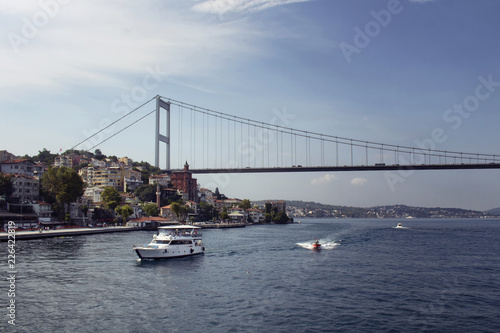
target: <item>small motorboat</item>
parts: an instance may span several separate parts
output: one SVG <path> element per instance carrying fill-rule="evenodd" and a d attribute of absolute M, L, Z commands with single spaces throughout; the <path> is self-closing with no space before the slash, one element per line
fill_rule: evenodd
<path fill-rule="evenodd" d="M 319 250 L 321 247 L 321 245 L 317 239 L 316 242 L 315 241 L 312 245 L 313 249 Z"/>
<path fill-rule="evenodd" d="M 402 223 L 398 223 L 396 227 L 397 228 L 403 228 Z"/>

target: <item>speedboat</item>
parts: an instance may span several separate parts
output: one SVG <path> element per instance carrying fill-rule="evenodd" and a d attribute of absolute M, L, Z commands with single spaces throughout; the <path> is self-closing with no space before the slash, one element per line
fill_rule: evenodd
<path fill-rule="evenodd" d="M 312 245 L 313 249 L 319 250 L 321 247 L 321 245 L 317 239 L 316 242 L 315 241 Z"/>
<path fill-rule="evenodd" d="M 203 254 L 205 250 L 202 241 L 202 237 L 201 228 L 199 227 L 188 225 L 176 225 L 172 226 L 158 227 L 158 234 L 153 236 L 152 240 L 149 244 L 143 245 L 134 245 L 133 249 L 141 259 L 163 259 L 187 256 L 199 254 Z"/>
<path fill-rule="evenodd" d="M 397 228 L 403 228 L 402 223 L 398 223 L 396 227 Z"/>

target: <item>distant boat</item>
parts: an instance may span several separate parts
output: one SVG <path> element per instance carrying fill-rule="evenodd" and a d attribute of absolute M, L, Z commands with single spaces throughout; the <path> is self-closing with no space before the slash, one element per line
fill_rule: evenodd
<path fill-rule="evenodd" d="M 405 217 L 408 219 L 412 219 L 416 217 L 410 216 Z"/>
<path fill-rule="evenodd" d="M 317 239 L 316 242 L 315 241 L 312 245 L 313 249 L 318 250 L 321 248 L 321 245 Z"/>
<path fill-rule="evenodd" d="M 398 223 L 396 227 L 397 228 L 403 228 L 402 223 Z"/>

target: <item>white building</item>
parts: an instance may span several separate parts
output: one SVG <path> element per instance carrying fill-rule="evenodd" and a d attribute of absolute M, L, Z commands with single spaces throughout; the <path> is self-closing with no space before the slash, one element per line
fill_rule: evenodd
<path fill-rule="evenodd" d="M 39 199 L 39 180 L 32 177 L 25 176 L 16 174 L 14 174 L 11 179 L 13 186 L 14 191 L 12 195 L 14 197 L 19 198 L 21 202 L 34 201 Z"/>
<path fill-rule="evenodd" d="M 34 167 L 35 165 L 33 161 L 26 159 L 13 159 L 0 162 L 0 172 L 11 174 L 20 175 L 30 177 L 34 177 Z"/>
<path fill-rule="evenodd" d="M 94 187 L 89 187 L 85 189 L 84 196 L 91 200 L 93 203 L 101 202 L 101 194 L 103 193 L 104 189 L 104 188 L 93 186 Z"/>

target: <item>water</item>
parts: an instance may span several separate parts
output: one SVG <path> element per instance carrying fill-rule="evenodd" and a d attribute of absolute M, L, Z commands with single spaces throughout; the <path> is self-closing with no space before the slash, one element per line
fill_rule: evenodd
<path fill-rule="evenodd" d="M 0 331 L 33 332 L 358 332 L 364 331 L 403 332 L 496 332 L 500 326 L 500 220 L 402 220 L 407 229 L 395 229 L 398 220 L 330 220 L 310 219 L 294 225 L 270 225 L 221 230 L 204 230 L 205 255 L 161 261 L 139 261 L 131 246 L 149 241 L 154 233 L 145 231 L 26 241 L 17 241 L 16 312 L 16 327 L 7 324 L 8 316 L 2 316 Z M 7 284 L 3 278 L 0 284 L 3 305 L 7 304 Z M 326 246 L 319 252 L 308 248 L 317 238 Z M 7 243 L 0 243 L 5 264 Z"/>

